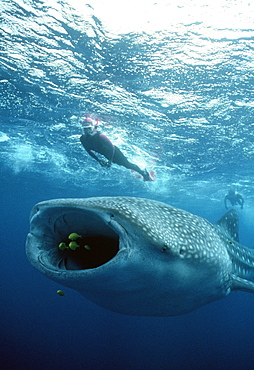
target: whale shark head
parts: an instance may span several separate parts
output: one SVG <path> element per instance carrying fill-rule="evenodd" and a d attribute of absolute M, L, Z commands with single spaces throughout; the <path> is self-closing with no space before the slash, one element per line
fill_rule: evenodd
<path fill-rule="evenodd" d="M 90 300 L 107 309 L 124 314 L 151 316 L 166 316 L 184 314 L 212 301 L 222 298 L 230 292 L 232 285 L 232 259 L 227 251 L 224 234 L 209 222 L 195 215 L 160 202 L 141 198 L 123 197 L 99 197 L 83 199 L 57 199 L 39 203 L 32 210 L 30 220 L 31 227 L 27 238 L 26 249 L 28 258 L 34 267 L 51 279 L 66 286 L 76 290 Z"/>

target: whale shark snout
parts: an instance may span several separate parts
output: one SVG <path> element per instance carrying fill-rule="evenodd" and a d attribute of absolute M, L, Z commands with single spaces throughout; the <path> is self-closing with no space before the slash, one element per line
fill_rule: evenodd
<path fill-rule="evenodd" d="M 57 199 L 39 203 L 32 210 L 30 220 L 30 231 L 27 237 L 26 250 L 28 258 L 33 266 L 52 280 L 76 290 L 90 300 L 107 309 L 124 314 L 150 316 L 166 316 L 184 314 L 215 300 L 225 297 L 233 288 L 254 292 L 254 284 L 245 278 L 253 275 L 253 257 L 251 251 L 243 247 L 237 242 L 238 232 L 236 228 L 236 212 L 227 213 L 216 226 L 195 215 L 160 202 L 141 198 L 123 197 L 101 197 L 82 199 Z"/>

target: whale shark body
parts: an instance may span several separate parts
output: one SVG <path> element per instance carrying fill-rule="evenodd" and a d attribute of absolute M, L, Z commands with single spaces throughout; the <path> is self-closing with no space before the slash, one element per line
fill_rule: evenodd
<path fill-rule="evenodd" d="M 254 285 L 251 280 L 254 276 L 254 252 L 238 243 L 238 217 L 236 211 L 230 210 L 214 225 L 202 218 L 185 211 L 154 200 L 132 197 L 96 197 L 84 199 L 58 199 L 41 202 L 32 209 L 30 220 L 30 231 L 27 237 L 26 250 L 28 258 L 34 267 L 51 279 L 79 292 L 88 299 L 109 310 L 130 315 L 155 316 L 168 316 L 188 313 L 208 303 L 227 296 L 232 290 L 242 290 L 254 293 Z M 59 245 L 66 244 L 71 233 L 77 236 L 78 247 L 74 250 L 69 247 L 61 250 Z"/>

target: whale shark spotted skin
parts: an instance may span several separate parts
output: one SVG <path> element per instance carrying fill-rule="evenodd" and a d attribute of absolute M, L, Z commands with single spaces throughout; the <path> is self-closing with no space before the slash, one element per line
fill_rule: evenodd
<path fill-rule="evenodd" d="M 228 212 L 214 225 L 202 218 L 160 202 L 143 198 L 127 197 L 97 197 L 84 199 L 58 199 L 41 202 L 33 207 L 30 219 L 30 231 L 27 237 L 26 248 L 28 258 L 34 267 L 51 279 L 79 292 L 88 299 L 109 310 L 130 315 L 155 316 L 168 316 L 188 313 L 208 303 L 227 296 L 231 291 L 238 289 L 254 293 L 254 285 L 251 280 L 254 276 L 254 252 L 238 243 L 238 219 L 236 211 L 232 210 Z M 59 244 L 66 241 L 71 233 L 78 233 L 84 245 L 74 250 L 68 249 L 60 250 Z"/>

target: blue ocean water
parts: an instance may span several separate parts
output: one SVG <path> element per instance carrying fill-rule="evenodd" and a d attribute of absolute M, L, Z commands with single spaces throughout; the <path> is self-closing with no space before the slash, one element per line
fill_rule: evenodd
<path fill-rule="evenodd" d="M 76 292 L 60 286 L 33 269 L 25 256 L 25 242 L 29 227 L 29 212 L 36 202 L 53 198 L 119 195 L 141 196 L 165 202 L 216 222 L 225 212 L 223 200 L 228 190 L 233 188 L 241 193 L 245 200 L 244 210 L 239 210 L 241 243 L 253 248 L 254 203 L 253 172 L 254 134 L 254 46 L 254 5 L 250 1 L 221 0 L 137 1 L 118 2 L 112 1 L 5 0 L 1 2 L 0 45 L 0 97 L 1 225 L 1 362 L 5 369 L 177 369 L 253 369 L 254 330 L 253 295 L 238 292 L 186 315 L 166 318 L 132 317 L 110 312 L 86 300 Z M 110 169 L 104 169 L 86 154 L 79 141 L 81 130 L 79 119 L 85 113 L 100 121 L 100 128 L 133 162 L 156 171 L 158 177 L 154 183 L 143 182 L 125 169 L 115 165 Z M 57 296 L 56 291 L 63 288 L 65 297 Z"/>

